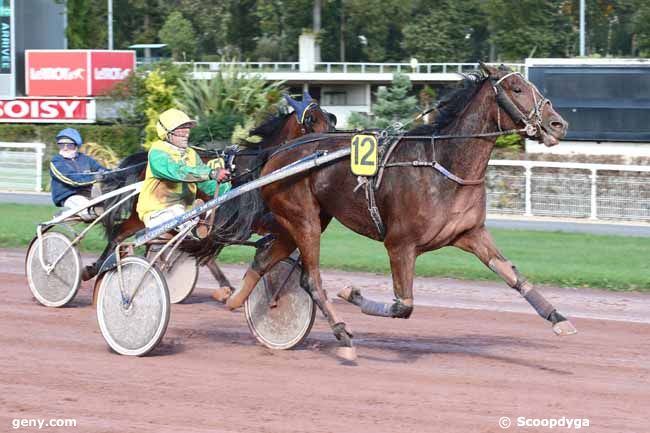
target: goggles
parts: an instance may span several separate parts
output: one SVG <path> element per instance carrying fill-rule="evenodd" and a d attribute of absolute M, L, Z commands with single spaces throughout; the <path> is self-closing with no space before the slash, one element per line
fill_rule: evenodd
<path fill-rule="evenodd" d="M 60 149 L 74 149 L 77 147 L 75 143 L 73 142 L 61 141 L 57 143 L 57 144 Z"/>

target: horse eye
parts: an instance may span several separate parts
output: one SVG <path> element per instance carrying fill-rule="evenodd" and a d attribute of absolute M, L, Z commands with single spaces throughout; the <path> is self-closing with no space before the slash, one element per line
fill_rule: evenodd
<path fill-rule="evenodd" d="M 521 93 L 522 91 L 523 90 L 519 87 L 515 86 L 514 88 L 513 86 L 513 92 L 517 93 Z"/>

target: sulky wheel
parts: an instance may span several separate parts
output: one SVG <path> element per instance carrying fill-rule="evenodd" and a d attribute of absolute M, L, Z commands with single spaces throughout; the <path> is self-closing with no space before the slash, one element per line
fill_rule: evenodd
<path fill-rule="evenodd" d="M 159 270 L 140 257 L 131 256 L 121 260 L 122 287 L 120 283 L 120 272 L 117 268 L 105 273 L 102 280 L 97 297 L 97 316 L 101 332 L 108 345 L 118 353 L 123 355 L 142 356 L 153 350 L 160 341 L 165 333 L 168 324 L 170 313 L 170 306 L 169 295 L 164 278 Z"/>
<path fill-rule="evenodd" d="M 302 267 L 294 259 L 286 259 L 277 264 L 263 276 L 245 303 L 245 314 L 249 328 L 259 342 L 272 349 L 289 349 L 299 344 L 309 334 L 315 318 L 315 310 L 314 303 L 311 297 L 300 285 Z"/>
<path fill-rule="evenodd" d="M 81 260 L 77 248 L 73 246 L 71 240 L 62 233 L 50 231 L 42 234 L 40 241 L 37 237 L 32 240 L 27 253 L 25 264 L 25 270 L 30 290 L 36 299 L 42 304 L 49 307 L 60 307 L 71 301 L 77 293 L 81 280 Z"/>
<path fill-rule="evenodd" d="M 179 251 L 175 251 L 172 256 L 170 263 L 160 269 L 165 279 L 169 291 L 170 301 L 172 304 L 181 303 L 189 297 L 194 289 L 198 278 L 199 272 L 198 260 L 185 252 Z M 147 255 L 147 259 L 152 260 L 156 253 L 150 250 Z"/>

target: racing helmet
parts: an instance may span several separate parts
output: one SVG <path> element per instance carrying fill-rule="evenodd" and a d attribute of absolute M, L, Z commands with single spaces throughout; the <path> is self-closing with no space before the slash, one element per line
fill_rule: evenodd
<path fill-rule="evenodd" d="M 193 127 L 196 125 L 196 121 L 191 119 L 187 114 L 177 109 L 173 108 L 167 110 L 160 114 L 159 118 L 156 124 L 157 135 L 161 140 L 165 140 L 168 134 L 174 130 L 182 126 Z"/>

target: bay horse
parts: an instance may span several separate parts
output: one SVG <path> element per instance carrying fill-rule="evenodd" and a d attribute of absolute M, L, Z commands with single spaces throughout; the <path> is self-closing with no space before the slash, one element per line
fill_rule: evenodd
<path fill-rule="evenodd" d="M 336 311 L 323 288 L 319 266 L 320 236 L 333 218 L 355 232 L 384 243 L 390 260 L 395 302 L 387 304 L 364 298 L 359 290 L 347 287 L 339 293 L 340 297 L 360 307 L 363 313 L 379 316 L 408 319 L 413 311 L 413 281 L 416 256 L 447 246 L 454 246 L 471 253 L 522 295 L 542 317 L 550 322 L 556 334 L 567 335 L 577 332 L 572 324 L 553 307 L 497 248 L 485 225 L 486 211 L 486 191 L 484 178 L 496 137 L 508 130 L 536 139 L 548 146 L 556 145 L 565 136 L 568 125 L 536 87 L 519 74 L 482 64 L 479 72 L 463 76 L 462 86 L 438 105 L 438 114 L 433 124 L 420 126 L 395 139 L 392 153 L 387 153 L 381 186 L 376 191 L 376 207 L 386 230 L 382 234 L 371 215 L 367 196 L 360 187 L 373 188 L 351 173 L 349 158 L 343 158 L 307 172 L 262 187 L 262 197 L 281 228 L 271 246 L 258 250 L 245 275 L 242 287 L 228 299 L 227 304 L 232 310 L 241 306 L 263 274 L 298 248 L 304 265 L 302 284 L 322 311 L 340 344 L 337 354 L 348 361 L 357 358 L 351 332 Z M 269 159 L 260 174 L 267 174 L 315 152 L 333 152 L 350 145 L 351 135 L 324 134 L 291 152 L 282 152 Z"/>
<path fill-rule="evenodd" d="M 313 132 L 323 132 L 335 130 L 336 117 L 322 109 L 306 90 L 301 101 L 297 101 L 285 94 L 285 99 L 294 111 L 281 113 L 269 117 L 250 132 L 262 138 L 261 142 L 255 145 L 247 143 L 245 148 L 231 148 L 226 150 L 228 168 L 231 172 L 233 186 L 237 186 L 257 176 L 266 158 L 274 148 L 285 142 Z M 121 204 L 109 215 L 102 220 L 108 242 L 100 257 L 93 263 L 85 267 L 82 278 L 87 281 L 96 275 L 105 259 L 111 254 L 119 243 L 143 229 L 144 225 L 136 212 L 137 196 Z M 250 236 L 247 231 L 253 223 L 253 218 L 263 210 L 263 204 L 256 194 L 248 194 L 222 207 L 214 224 L 228 230 L 228 235 L 241 240 Z M 103 194 L 144 179 L 148 154 L 144 151 L 125 158 L 118 168 L 131 167 L 141 167 L 135 171 L 131 170 L 120 176 L 104 184 Z M 206 264 L 216 279 L 224 286 L 231 285 L 213 260 L 207 261 L 208 257 L 203 257 Z M 218 156 L 215 151 L 198 151 L 199 155 L 204 163 Z M 121 200 L 125 196 L 119 195 L 105 202 L 105 209 Z M 208 247 L 215 254 L 222 249 L 211 245 L 205 245 L 203 251 Z M 198 197 L 207 200 L 211 198 L 198 191 Z M 246 212 L 239 212 L 240 208 Z"/>

